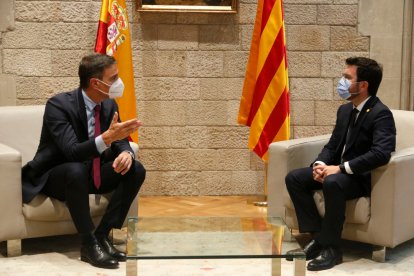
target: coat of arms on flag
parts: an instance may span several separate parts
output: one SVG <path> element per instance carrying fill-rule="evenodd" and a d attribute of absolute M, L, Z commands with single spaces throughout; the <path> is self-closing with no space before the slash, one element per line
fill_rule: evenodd
<path fill-rule="evenodd" d="M 118 64 L 119 76 L 123 81 L 125 85 L 124 96 L 116 100 L 118 104 L 120 117 L 123 121 L 137 117 L 136 110 L 136 102 L 132 58 L 132 53 L 130 37 L 130 31 L 126 7 L 125 0 L 102 0 L 102 5 L 95 47 L 95 52 L 114 56 Z M 130 137 L 133 141 L 138 142 L 138 133 L 134 132 Z"/>

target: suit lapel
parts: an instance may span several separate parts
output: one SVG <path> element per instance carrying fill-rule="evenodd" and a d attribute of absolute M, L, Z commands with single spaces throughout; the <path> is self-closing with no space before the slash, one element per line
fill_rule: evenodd
<path fill-rule="evenodd" d="M 106 131 L 109 127 L 111 120 L 112 120 L 111 115 L 111 111 L 110 104 L 109 100 L 106 100 L 101 103 L 101 132 Z"/>
<path fill-rule="evenodd" d="M 355 125 L 351 133 L 350 134 L 348 145 L 346 147 L 346 151 L 348 151 L 348 149 L 352 147 L 356 140 L 360 131 L 361 127 L 363 124 L 368 114 L 378 101 L 378 99 L 376 96 L 372 96 L 366 103 L 363 108 L 360 112 L 357 119 L 355 123 Z"/>
<path fill-rule="evenodd" d="M 76 103 L 80 120 L 82 124 L 83 131 L 86 136 L 84 137 L 88 137 L 88 131 L 87 118 L 85 104 L 81 88 L 80 88 L 76 91 L 75 95 Z M 111 100 L 106 100 L 101 103 L 100 119 L 101 123 L 101 132 L 102 132 L 106 131 L 109 127 L 110 123 L 112 119 L 111 114 L 112 111 Z"/>
<path fill-rule="evenodd" d="M 344 108 L 344 111 L 340 113 L 341 114 L 337 116 L 340 116 L 339 121 L 343 123 L 340 128 L 341 134 L 340 132 L 341 137 L 341 141 L 339 145 L 338 151 L 342 154 L 343 150 L 346 140 L 347 133 L 349 125 L 349 120 L 351 116 L 351 113 L 353 109 L 353 107 L 352 103 L 348 103 Z"/>
<path fill-rule="evenodd" d="M 77 107 L 79 111 L 79 115 L 81 123 L 82 123 L 83 131 L 85 134 L 86 132 L 86 137 L 88 137 L 88 133 L 87 120 L 85 104 L 82 93 L 82 89 L 80 88 L 79 87 L 76 93 L 76 97 Z"/>

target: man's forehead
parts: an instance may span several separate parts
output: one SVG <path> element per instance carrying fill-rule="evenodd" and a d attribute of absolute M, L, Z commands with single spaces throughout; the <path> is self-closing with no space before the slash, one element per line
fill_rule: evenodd
<path fill-rule="evenodd" d="M 343 76 L 347 77 L 351 77 L 355 75 L 356 73 L 356 71 L 357 67 L 353 65 L 347 65 L 344 70 L 342 74 Z"/>
<path fill-rule="evenodd" d="M 118 74 L 118 68 L 117 68 L 116 64 L 114 64 L 106 68 L 105 69 L 103 73 L 103 77 L 106 78 L 110 79 L 112 78 L 116 78 Z"/>

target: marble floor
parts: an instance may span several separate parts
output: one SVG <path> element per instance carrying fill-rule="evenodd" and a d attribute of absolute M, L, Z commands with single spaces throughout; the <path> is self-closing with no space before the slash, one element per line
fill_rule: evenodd
<path fill-rule="evenodd" d="M 113 270 L 97 268 L 79 260 L 79 254 L 80 244 L 77 235 L 66 235 L 22 240 L 22 256 L 16 257 L 6 257 L 6 242 L 0 242 L 0 276 L 31 275 L 58 275 L 69 276 L 73 275 L 116 276 L 126 274 L 126 265 L 122 262 L 119 268 Z M 387 261 L 383 263 L 378 263 L 371 260 L 371 249 L 369 245 L 353 242 L 343 241 L 344 262 L 330 270 L 318 272 L 306 272 L 306 275 L 334 275 L 403 276 L 414 275 L 414 240 L 411 240 L 387 251 Z M 263 276 L 271 274 L 270 260 L 254 259 L 232 260 L 178 260 L 140 261 L 138 265 L 138 275 L 143 276 Z M 250 204 L 246 204 L 246 198 L 236 197 L 196 197 L 190 198 L 186 197 L 178 198 L 167 197 L 161 200 L 146 197 L 139 200 L 139 216 L 178 215 L 188 214 L 191 209 L 191 215 L 212 215 L 216 213 L 233 216 L 244 212 L 250 216 L 256 215 L 261 216 L 266 215 L 266 210 L 262 208 L 256 208 Z M 126 230 L 115 231 L 114 237 L 120 249 L 126 248 L 122 242 L 126 236 Z M 293 263 L 282 259 L 282 275 L 293 275 Z"/>
<path fill-rule="evenodd" d="M 5 257 L 5 243 L 0 243 L 0 275 L 82 275 L 101 276 L 108 275 L 125 275 L 126 271 L 125 263 L 121 263 L 120 268 L 111 270 L 96 268 L 79 260 L 79 242 L 76 235 L 61 236 L 23 240 L 23 255 L 18 257 Z M 344 241 L 343 247 L 344 253 L 344 263 L 326 271 L 318 272 L 307 272 L 306 275 L 367 275 L 378 276 L 399 275 L 403 276 L 414 275 L 414 239 L 387 251 L 387 263 L 376 263 L 370 259 L 370 246 L 358 243 Z M 138 274 L 142 276 L 203 276 L 207 275 L 222 276 L 260 276 L 270 275 L 270 260 L 248 259 L 246 260 L 177 260 L 139 261 Z M 282 275 L 293 275 L 293 264 L 282 259 Z M 122 237 L 124 231 L 119 231 L 118 235 Z M 121 249 L 123 244 L 118 245 Z"/>

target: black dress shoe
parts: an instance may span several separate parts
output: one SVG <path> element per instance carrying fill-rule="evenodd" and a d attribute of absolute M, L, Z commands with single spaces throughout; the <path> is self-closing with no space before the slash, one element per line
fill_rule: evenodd
<path fill-rule="evenodd" d="M 124 252 L 117 250 L 106 236 L 102 237 L 97 237 L 98 241 L 102 246 L 107 253 L 112 257 L 118 261 L 122 262 L 126 261 L 126 255 Z"/>
<path fill-rule="evenodd" d="M 118 266 L 118 261 L 109 255 L 101 246 L 98 242 L 95 242 L 88 245 L 82 245 L 81 250 L 81 260 L 89 263 L 93 265 L 94 266 L 104 268 L 117 268 Z"/>
<path fill-rule="evenodd" d="M 342 252 L 338 249 L 336 249 L 332 247 L 328 247 L 324 249 L 323 249 L 320 255 L 307 264 L 307 269 L 310 271 L 317 271 L 329 269 L 333 267 L 338 264 L 342 263 Z"/>
<path fill-rule="evenodd" d="M 306 260 L 311 260 L 317 257 L 321 252 L 323 248 L 322 247 L 317 241 L 313 240 L 308 244 L 307 244 L 303 250 L 306 256 Z M 287 255 L 294 255 L 301 251 L 301 249 L 295 249 L 287 252 Z M 291 261 L 293 261 L 293 257 L 290 256 L 286 257 L 286 260 Z"/>

